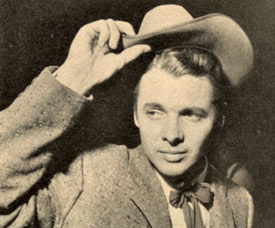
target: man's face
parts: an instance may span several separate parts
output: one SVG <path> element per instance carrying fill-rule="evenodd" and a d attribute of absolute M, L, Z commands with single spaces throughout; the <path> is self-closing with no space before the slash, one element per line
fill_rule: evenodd
<path fill-rule="evenodd" d="M 137 105 L 134 115 L 136 125 L 140 131 L 141 143 L 148 158 L 159 172 L 168 176 L 176 176 L 181 175 L 185 172 L 198 161 L 202 154 L 201 148 L 210 132 L 213 126 L 215 118 L 215 108 L 212 103 L 213 99 L 213 88 L 208 77 L 195 77 L 188 74 L 181 77 L 177 78 L 166 72 L 158 69 L 153 69 L 143 75 L 140 84 Z"/>

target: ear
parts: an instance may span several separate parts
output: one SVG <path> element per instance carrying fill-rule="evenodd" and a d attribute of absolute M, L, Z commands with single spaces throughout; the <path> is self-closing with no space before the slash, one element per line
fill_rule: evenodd
<path fill-rule="evenodd" d="M 134 122 L 137 128 L 138 127 L 139 129 L 139 122 L 138 121 L 136 108 L 135 108 L 133 113 L 134 115 Z"/>

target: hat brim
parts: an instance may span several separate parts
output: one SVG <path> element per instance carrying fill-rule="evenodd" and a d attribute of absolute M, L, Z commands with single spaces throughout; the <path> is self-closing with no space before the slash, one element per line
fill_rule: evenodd
<path fill-rule="evenodd" d="M 150 45 L 153 51 L 158 51 L 169 47 L 186 46 L 191 46 L 204 48 L 210 51 L 217 57 L 221 64 L 224 72 L 233 86 L 237 86 L 249 72 L 251 70 L 253 63 L 253 50 L 249 39 L 240 26 L 231 18 L 221 14 L 210 14 L 205 16 L 197 18 L 185 23 L 179 24 L 146 34 L 133 36 L 123 36 L 122 39 L 123 46 L 125 49 L 137 44 L 146 44 Z"/>

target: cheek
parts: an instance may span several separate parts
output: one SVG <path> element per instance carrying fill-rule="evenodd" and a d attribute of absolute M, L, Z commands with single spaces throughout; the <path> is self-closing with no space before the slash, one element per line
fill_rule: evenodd
<path fill-rule="evenodd" d="M 211 131 L 213 127 L 213 120 L 206 120 L 208 121 L 204 121 L 202 124 L 198 123 L 192 124 L 192 125 L 188 127 L 188 131 L 186 131 L 185 138 L 185 140 L 192 144 L 193 146 L 197 146 L 200 147 L 204 142 L 207 138 Z"/>
<path fill-rule="evenodd" d="M 154 151 L 154 149 L 159 147 L 159 145 L 161 142 L 160 131 L 161 133 L 161 127 L 162 125 L 158 122 L 150 120 L 149 119 L 145 117 L 140 115 L 139 118 L 139 128 L 141 141 L 144 147 L 150 151 Z"/>
<path fill-rule="evenodd" d="M 145 121 L 140 121 L 140 125 L 139 127 L 140 133 L 142 138 L 147 141 L 151 141 L 151 143 L 152 143 L 157 140 L 157 139 L 159 136 L 161 128 L 160 125 L 156 124 L 151 121 L 147 120 L 143 120 Z"/>
<path fill-rule="evenodd" d="M 139 126 L 140 132 L 145 135 L 158 135 L 161 129 L 162 123 L 161 125 L 161 121 L 153 121 L 148 118 L 144 113 L 138 113 L 137 119 Z"/>

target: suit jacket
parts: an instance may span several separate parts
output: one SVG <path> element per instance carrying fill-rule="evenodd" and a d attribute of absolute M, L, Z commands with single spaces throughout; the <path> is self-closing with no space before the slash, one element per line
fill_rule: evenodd
<path fill-rule="evenodd" d="M 68 133 L 73 126 L 81 122 L 81 116 L 86 107 L 91 101 L 75 93 L 55 80 L 52 74 L 53 68 L 47 68 L 42 73 L 14 102 L 10 107 L 0 113 L 0 227 L 81 227 L 171 227 L 167 202 L 161 186 L 148 160 L 140 147 L 130 150 L 123 146 L 110 145 L 91 150 L 71 151 L 70 143 L 60 145 L 60 142 L 68 142 L 72 139 Z M 210 227 L 239 228 L 251 227 L 253 212 L 253 206 L 251 197 L 245 189 L 217 177 L 212 179 L 211 188 L 215 195 L 213 205 L 210 211 Z M 61 168 L 59 164 L 65 164 Z"/>

